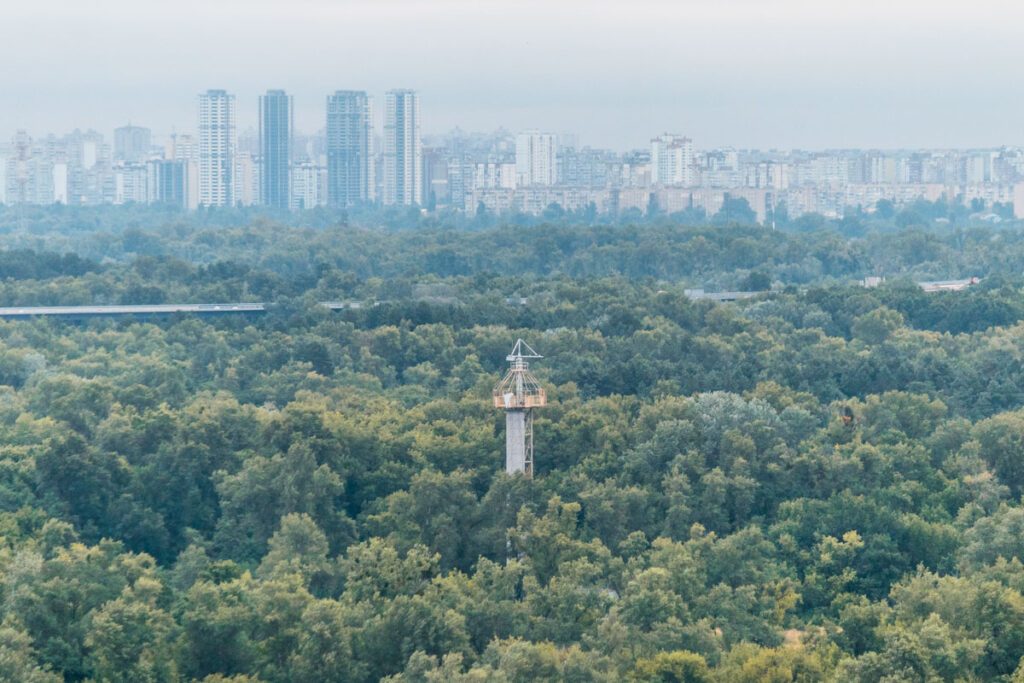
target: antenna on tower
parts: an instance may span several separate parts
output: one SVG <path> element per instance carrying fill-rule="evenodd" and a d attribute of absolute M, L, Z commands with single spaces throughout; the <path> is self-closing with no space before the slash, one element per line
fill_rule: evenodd
<path fill-rule="evenodd" d="M 529 369 L 528 359 L 543 358 L 520 338 L 506 359 L 511 365 L 503 378 L 495 387 L 493 393 L 493 406 L 506 412 L 506 472 L 510 474 L 520 472 L 530 479 L 533 475 L 533 409 L 546 406 L 546 392 Z"/>
<path fill-rule="evenodd" d="M 520 337 L 515 344 L 511 353 L 506 358 L 506 360 L 511 361 L 516 359 L 531 358 L 535 358 L 539 359 L 544 357 L 536 353 L 525 341 L 523 341 Z"/>

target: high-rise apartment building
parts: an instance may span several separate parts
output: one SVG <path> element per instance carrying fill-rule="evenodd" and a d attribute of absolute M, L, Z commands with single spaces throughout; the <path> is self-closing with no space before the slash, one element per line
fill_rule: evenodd
<path fill-rule="evenodd" d="M 68 204 L 68 165 L 66 161 L 62 160 L 52 164 L 51 169 L 53 193 L 53 203 L 58 204 Z"/>
<path fill-rule="evenodd" d="M 436 209 L 440 206 L 449 206 L 451 198 L 448 174 L 448 163 L 447 150 L 442 147 L 429 147 L 423 150 L 423 184 L 422 195 L 424 207 L 431 211 Z"/>
<path fill-rule="evenodd" d="M 401 89 L 388 91 L 386 95 L 383 160 L 383 204 L 422 205 L 422 151 L 420 135 L 420 114 L 419 97 L 415 91 Z"/>
<path fill-rule="evenodd" d="M 666 133 L 651 140 L 651 182 L 656 185 L 675 186 L 692 186 L 694 182 L 694 153 L 692 140 L 679 135 Z"/>
<path fill-rule="evenodd" d="M 295 210 L 302 210 L 311 209 L 324 204 L 321 187 L 322 168 L 311 161 L 306 161 L 293 165 L 292 194 L 291 208 Z"/>
<path fill-rule="evenodd" d="M 613 166 L 617 160 L 617 155 L 610 150 L 594 149 L 587 147 L 580 149 L 563 146 L 560 153 L 558 168 L 558 184 L 573 187 L 606 187 L 609 183 L 609 168 Z"/>
<path fill-rule="evenodd" d="M 198 146 L 196 138 L 192 135 L 172 133 L 169 138 L 164 144 L 163 156 L 165 159 L 180 160 L 186 160 L 198 162 Z"/>
<path fill-rule="evenodd" d="M 549 186 L 557 183 L 557 155 L 558 143 L 556 134 L 546 133 L 533 130 L 520 133 L 516 136 L 515 153 L 516 183 L 518 187 Z"/>
<path fill-rule="evenodd" d="M 55 197 L 53 182 L 53 163 L 51 150 L 32 139 L 26 131 L 19 130 L 11 142 L 4 175 L 6 184 L 5 193 L 5 202 L 12 204 L 52 204 Z"/>
<path fill-rule="evenodd" d="M 293 127 L 293 99 L 282 90 L 268 90 L 266 95 L 259 97 L 260 185 L 260 200 L 265 205 L 287 210 L 291 197 L 289 175 L 292 145 Z"/>
<path fill-rule="evenodd" d="M 94 130 L 76 130 L 62 137 L 47 136 L 43 151 L 43 157 L 49 164 L 65 164 L 64 168 L 54 169 L 57 175 L 53 177 L 54 195 L 50 200 L 74 205 L 85 204 L 89 205 L 105 203 L 114 199 L 115 190 L 111 170 L 111 152 L 102 135 Z"/>
<path fill-rule="evenodd" d="M 326 144 L 328 188 L 328 201 L 332 206 L 347 207 L 374 200 L 374 178 L 371 142 L 371 113 L 369 96 L 363 91 L 339 91 L 327 97 Z"/>
<path fill-rule="evenodd" d="M 114 130 L 114 160 L 132 163 L 144 161 L 149 156 L 151 145 L 151 129 L 128 124 Z"/>
<path fill-rule="evenodd" d="M 148 180 L 148 168 L 146 163 L 120 163 L 111 169 L 111 173 L 113 180 L 113 191 L 112 204 L 146 204 L 150 202 Z"/>
<path fill-rule="evenodd" d="M 195 162 L 186 158 L 154 159 L 147 163 L 148 196 L 150 202 L 171 205 L 186 209 L 195 209 L 198 204 L 198 174 Z"/>
<path fill-rule="evenodd" d="M 204 206 L 234 206 L 234 175 L 236 136 L 235 97 L 222 90 L 209 90 L 199 96 L 198 158 L 199 172 L 199 205 Z"/>
<path fill-rule="evenodd" d="M 252 154 L 239 152 L 235 154 L 234 178 L 234 188 L 233 193 L 235 206 L 251 206 L 261 203 L 260 171 L 257 163 Z"/>

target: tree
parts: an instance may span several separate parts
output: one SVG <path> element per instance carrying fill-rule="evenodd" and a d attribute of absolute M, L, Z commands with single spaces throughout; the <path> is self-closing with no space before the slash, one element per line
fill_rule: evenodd
<path fill-rule="evenodd" d="M 638 660 L 634 669 L 630 676 L 630 680 L 645 683 L 708 683 L 712 680 L 710 671 L 703 657 L 692 652 L 680 651 L 660 653 L 652 658 Z"/>
<path fill-rule="evenodd" d="M 443 568 L 457 567 L 468 570 L 480 555 L 479 551 L 470 545 L 477 522 L 477 501 L 472 489 L 472 481 L 470 472 L 459 470 L 447 475 L 431 470 L 425 470 L 414 476 L 408 490 L 392 494 L 383 502 L 386 510 L 369 518 L 369 524 L 376 534 L 387 537 L 398 549 L 406 549 L 420 543 L 441 556 Z"/>
<path fill-rule="evenodd" d="M 270 577 L 292 573 L 300 575 L 307 586 L 315 578 L 328 571 L 329 565 L 327 557 L 329 548 L 326 537 L 310 516 L 306 514 L 291 513 L 281 518 L 280 527 L 269 540 L 267 553 L 263 558 L 256 573 L 259 577 Z"/>
<path fill-rule="evenodd" d="M 607 660 L 595 653 L 583 652 L 577 645 L 560 650 L 549 643 L 533 643 L 517 639 L 493 641 L 481 657 L 482 662 L 508 683 L 527 683 L 544 680 L 567 680 L 600 682 L 613 680 Z"/>
<path fill-rule="evenodd" d="M 318 600 L 307 607 L 302 615 L 297 645 L 290 658 L 288 668 L 295 683 L 344 683 L 350 681 L 365 680 L 366 672 L 365 664 L 353 658 L 353 639 L 358 632 L 358 613 L 346 609 L 343 605 L 331 600 Z"/>
<path fill-rule="evenodd" d="M 558 571 L 560 564 L 580 559 L 600 559 L 608 556 L 608 551 L 599 541 L 585 542 L 579 539 L 580 534 L 578 528 L 581 506 L 577 503 L 564 503 L 556 497 L 549 500 L 545 514 L 539 518 L 527 509 L 520 510 L 516 528 L 512 532 L 512 541 L 515 547 L 523 553 L 541 586 L 545 586 Z"/>
<path fill-rule="evenodd" d="M 438 572 L 439 556 L 431 553 L 423 546 L 415 545 L 402 555 L 391 545 L 379 538 L 372 538 L 365 542 L 350 546 L 338 564 L 345 583 L 345 595 L 353 601 L 368 601 L 377 598 L 392 598 L 401 595 L 413 595 L 423 591 Z"/>
<path fill-rule="evenodd" d="M 252 641 L 252 632 L 255 613 L 251 591 L 252 580 L 247 575 L 233 581 L 217 584 L 201 580 L 190 588 L 183 598 L 179 619 L 182 629 L 182 651 L 180 660 L 182 673 L 196 679 L 214 674 L 230 676 L 252 672 L 257 658 L 256 646 Z"/>
<path fill-rule="evenodd" d="M 780 683 L 828 680 L 826 666 L 821 657 L 814 651 L 798 647 L 764 648 L 748 644 L 744 644 L 733 648 L 726 657 L 716 673 L 724 680 L 737 683 Z"/>
<path fill-rule="evenodd" d="M 318 464 L 314 452 L 306 443 L 294 443 L 285 453 L 269 457 L 255 456 L 248 459 L 237 474 L 220 473 L 217 488 L 221 496 L 222 514 L 215 537 L 219 545 L 237 559 L 256 560 L 264 554 L 266 545 L 283 516 L 293 513 L 307 514 L 325 534 L 334 548 L 340 548 L 354 536 L 353 524 L 341 508 L 344 486 L 340 477 L 327 464 Z"/>
<path fill-rule="evenodd" d="M 0 680 L 24 683 L 60 683 L 64 680 L 62 676 L 39 666 L 35 660 L 35 655 L 31 646 L 31 639 L 25 632 L 18 629 L 13 622 L 7 621 L 0 628 Z"/>
<path fill-rule="evenodd" d="M 156 565 L 149 556 L 124 553 L 122 544 L 105 540 L 97 546 L 88 547 L 76 543 L 67 548 L 58 549 L 52 559 L 45 559 L 28 549 L 19 553 L 6 569 L 5 607 L 6 613 L 16 615 L 30 637 L 41 663 L 77 681 L 91 675 L 92 669 L 85 642 L 94 611 L 120 595 L 126 587 L 145 578 L 153 579 Z"/>
<path fill-rule="evenodd" d="M 884 220 L 891 219 L 895 214 L 895 205 L 890 199 L 879 199 L 875 205 L 875 215 Z"/>
<path fill-rule="evenodd" d="M 1002 413 L 979 423 L 974 427 L 973 436 L 978 442 L 981 456 L 988 465 L 993 468 L 1000 480 L 1010 488 L 1012 495 L 1018 496 L 1024 486 L 1024 461 L 1018 456 L 1024 449 L 1024 413 L 1020 412 Z"/>
<path fill-rule="evenodd" d="M 754 225 L 757 221 L 756 213 L 752 210 L 745 198 L 739 197 L 732 197 L 726 192 L 721 209 L 710 219 L 713 225 Z"/>
<path fill-rule="evenodd" d="M 96 540 L 102 535 L 109 535 L 115 522 L 109 514 L 111 501 L 117 499 L 127 488 L 130 476 L 127 463 L 113 455 L 99 452 L 87 444 L 86 440 L 76 434 L 72 433 L 67 435 L 50 439 L 40 451 L 36 458 L 36 471 L 40 489 L 53 497 L 63 511 L 76 525 L 87 539 Z"/>
<path fill-rule="evenodd" d="M 852 330 L 854 337 L 868 344 L 880 344 L 890 337 L 894 332 L 904 326 L 904 318 L 900 313 L 882 306 L 871 311 L 857 318 L 854 322 Z"/>
<path fill-rule="evenodd" d="M 739 284 L 739 289 L 746 291 L 766 291 L 771 289 L 771 276 L 761 271 L 751 271 Z"/>
<path fill-rule="evenodd" d="M 143 682 L 161 683 L 179 680 L 176 664 L 176 647 L 177 625 L 168 613 L 155 605 L 162 587 L 158 581 L 142 577 L 120 597 L 103 605 L 93 616 L 91 626 L 85 640 L 86 645 L 91 651 L 95 673 L 99 680 L 128 683 Z"/>

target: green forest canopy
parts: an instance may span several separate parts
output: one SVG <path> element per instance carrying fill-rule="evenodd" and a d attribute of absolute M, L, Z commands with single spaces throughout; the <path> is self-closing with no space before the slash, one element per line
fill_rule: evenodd
<path fill-rule="evenodd" d="M 284 227 L 262 216 L 225 226 L 137 211 L 128 218 L 159 227 L 76 223 L 82 216 L 55 209 L 0 230 L 0 305 L 265 301 L 271 310 L 260 317 L 0 322 L 0 681 L 537 681 L 1024 681 L 1024 234 L 1018 228 L 875 229 L 855 238 L 832 226 L 812 233 L 673 225 L 552 225 L 404 232 L 343 225 Z M 524 337 L 546 357 L 532 366 L 548 389 L 549 406 L 536 415 L 536 479 L 503 474 L 503 419 L 487 400 L 514 339 Z M 733 288 L 756 272 L 774 290 L 734 305 L 690 301 L 685 288 Z M 924 293 L 913 280 L 972 276 L 983 281 L 963 292 Z M 336 314 L 316 305 L 325 299 L 361 304 Z M 867 290 L 855 281 L 880 273 L 888 282 Z"/>

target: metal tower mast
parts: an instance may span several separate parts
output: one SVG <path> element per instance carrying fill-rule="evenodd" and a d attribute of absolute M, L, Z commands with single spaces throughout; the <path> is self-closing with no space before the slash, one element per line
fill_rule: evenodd
<path fill-rule="evenodd" d="M 510 474 L 520 472 L 530 479 L 533 475 L 533 409 L 546 406 L 546 395 L 535 376 L 530 372 L 527 359 L 543 358 L 520 338 L 506 359 L 510 362 L 510 367 L 503 379 L 495 387 L 493 393 L 494 407 L 504 410 L 506 414 L 506 472 Z"/>

